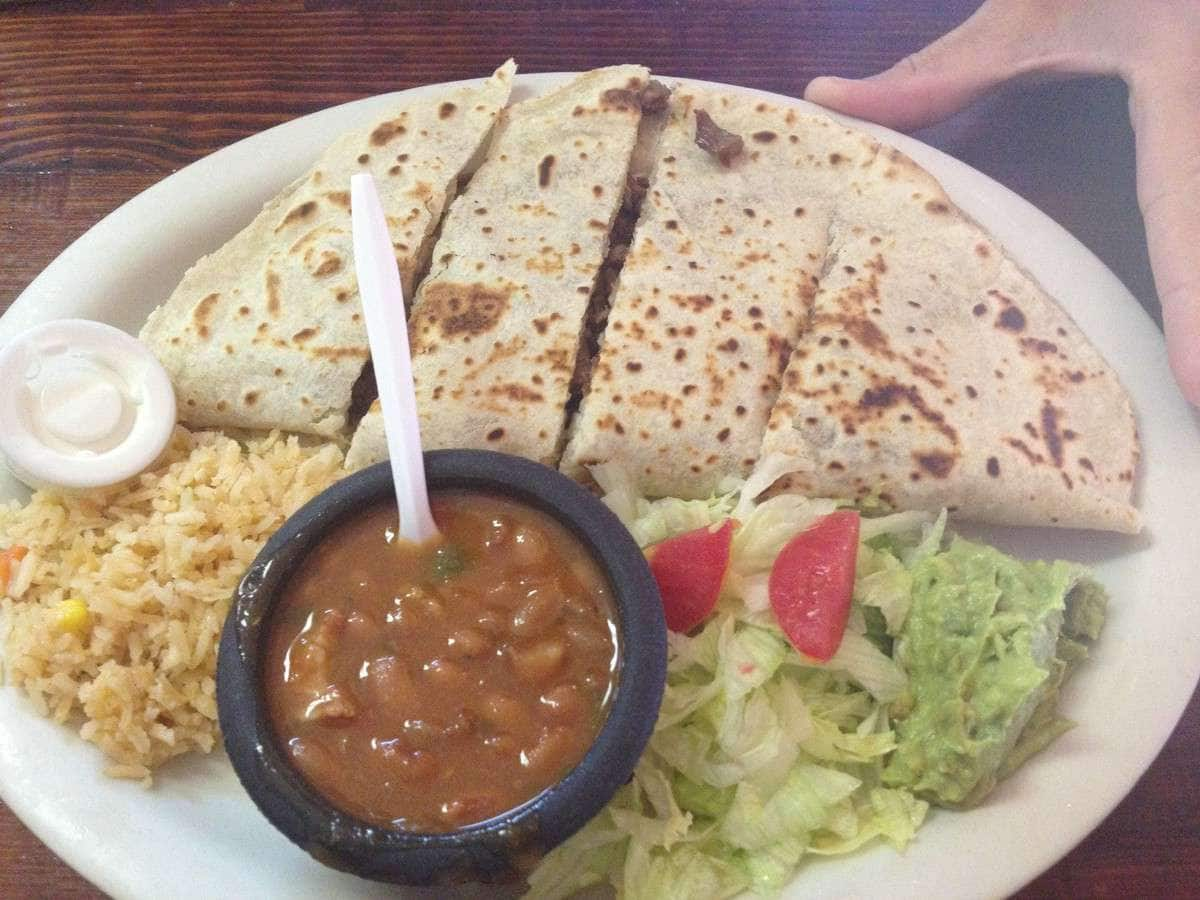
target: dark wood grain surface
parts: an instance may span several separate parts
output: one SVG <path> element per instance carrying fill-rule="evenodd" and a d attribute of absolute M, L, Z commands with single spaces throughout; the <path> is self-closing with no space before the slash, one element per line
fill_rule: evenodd
<path fill-rule="evenodd" d="M 771 2 L 540 2 L 388 5 L 363 2 L 55 2 L 15 4 L 0 1 L 0 312 L 68 244 L 115 207 L 184 165 L 243 136 L 329 105 L 415 85 L 483 75 L 510 54 L 526 72 L 572 70 L 620 62 L 643 62 L 661 73 L 725 81 L 796 95 L 817 74 L 864 75 L 888 66 L 965 19 L 977 4 L 966 0 L 783 3 Z M 1111 267 L 1154 316 L 1157 306 L 1134 189 L 1132 140 L 1121 83 L 1093 80 L 1009 89 L 919 136 L 1013 188 L 1064 225 Z M 1171 740 L 1129 797 L 1075 851 L 1021 892 L 1022 898 L 1197 896 L 1200 881 L 1200 703 L 1194 698 Z M 0 897 L 95 897 L 99 893 L 55 857 L 0 803 Z"/>

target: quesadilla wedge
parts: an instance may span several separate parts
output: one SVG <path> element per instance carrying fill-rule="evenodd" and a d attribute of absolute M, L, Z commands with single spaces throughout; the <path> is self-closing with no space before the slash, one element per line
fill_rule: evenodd
<path fill-rule="evenodd" d="M 868 164 L 877 149 L 872 141 L 823 117 L 812 117 L 749 96 L 709 93 L 686 86 L 677 87 L 633 241 L 622 268 L 591 381 L 574 422 L 561 468 L 574 477 L 585 477 L 587 466 L 615 461 L 625 468 L 643 494 L 689 498 L 708 496 L 726 475 L 744 475 L 755 462 L 764 428 L 792 345 L 807 318 L 824 256 L 835 197 L 844 189 L 845 172 Z"/>
<path fill-rule="evenodd" d="M 1007 524 L 1068 526 L 1134 532 L 1140 525 L 1131 497 L 1139 449 L 1130 400 L 1110 368 L 1071 320 L 989 235 L 958 211 L 935 180 L 897 150 L 880 149 L 868 168 L 856 171 L 830 222 L 830 243 L 810 327 L 793 353 L 762 444 L 763 458 L 782 454 L 791 473 L 779 487 L 812 495 L 862 498 L 872 494 L 900 509 L 949 509 L 966 519 Z"/>
<path fill-rule="evenodd" d="M 558 460 L 567 399 L 593 285 L 606 255 L 609 233 L 621 203 L 640 119 L 639 93 L 647 84 L 648 71 L 628 64 L 585 73 L 554 92 L 505 109 L 486 157 L 466 190 L 452 205 L 433 253 L 432 268 L 415 297 L 409 327 L 422 442 L 424 448 L 465 447 L 496 449 L 551 464 Z M 362 419 L 347 456 L 348 469 L 387 458 L 382 416 L 376 406 Z"/>
<path fill-rule="evenodd" d="M 173 380 L 181 419 L 191 426 L 270 428 L 332 436 L 345 429 L 352 389 L 368 358 L 368 342 L 361 316 L 352 257 L 349 180 L 356 171 L 373 173 L 392 234 L 403 283 L 408 289 L 427 261 L 430 239 L 459 178 L 488 136 L 510 92 L 515 65 L 509 61 L 484 82 L 433 98 L 406 102 L 381 121 L 336 140 L 308 172 L 269 202 L 250 224 L 216 252 L 201 259 L 186 274 L 169 299 L 152 313 L 139 336 L 154 350 Z"/>

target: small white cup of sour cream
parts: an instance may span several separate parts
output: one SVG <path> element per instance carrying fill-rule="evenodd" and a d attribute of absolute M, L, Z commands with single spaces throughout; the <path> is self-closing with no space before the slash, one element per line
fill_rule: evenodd
<path fill-rule="evenodd" d="M 41 324 L 16 336 L 0 350 L 0 448 L 14 476 L 31 487 L 90 488 L 114 484 L 134 476 L 149 466 L 166 447 L 176 420 L 175 397 L 168 375 L 148 348 L 138 340 L 113 327 L 89 320 L 67 319 Z"/>

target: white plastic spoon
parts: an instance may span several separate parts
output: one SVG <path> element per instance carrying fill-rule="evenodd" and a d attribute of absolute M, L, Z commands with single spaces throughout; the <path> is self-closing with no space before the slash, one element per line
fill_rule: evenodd
<path fill-rule="evenodd" d="M 422 454 L 403 296 L 396 260 L 385 217 L 371 175 L 363 173 L 351 176 L 352 227 L 356 272 L 382 413 L 399 514 L 399 536 L 420 545 L 439 535 L 430 510 Z"/>

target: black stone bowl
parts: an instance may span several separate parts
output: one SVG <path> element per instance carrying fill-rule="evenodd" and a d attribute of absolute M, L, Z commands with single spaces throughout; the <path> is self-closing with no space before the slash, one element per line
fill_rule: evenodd
<path fill-rule="evenodd" d="M 217 677 L 219 719 L 226 750 L 245 789 L 266 817 L 291 840 L 324 864 L 375 880 L 416 885 L 508 881 L 524 875 L 535 860 L 583 826 L 630 777 L 656 722 L 665 682 L 666 628 L 657 586 L 640 549 L 618 519 L 596 497 L 556 471 L 521 458 L 489 451 L 451 450 L 424 454 L 429 491 L 463 489 L 500 494 L 555 516 L 590 550 L 610 580 L 621 646 L 617 686 L 605 724 L 582 761 L 559 782 L 524 803 L 493 818 L 449 833 L 421 833 L 375 826 L 338 810 L 308 785 L 275 743 L 260 687 L 260 667 L 273 606 L 304 555 L 340 520 L 392 495 L 392 478 L 386 462 L 344 478 L 304 506 L 269 540 L 240 582 L 220 642 Z"/>

